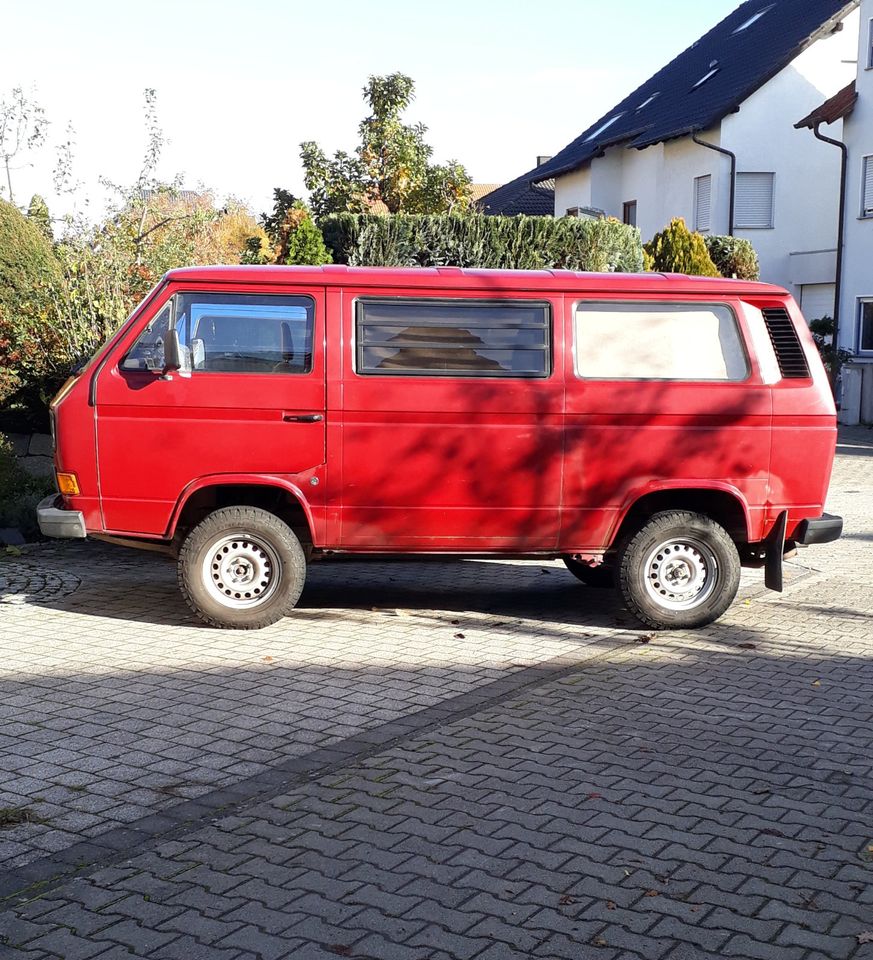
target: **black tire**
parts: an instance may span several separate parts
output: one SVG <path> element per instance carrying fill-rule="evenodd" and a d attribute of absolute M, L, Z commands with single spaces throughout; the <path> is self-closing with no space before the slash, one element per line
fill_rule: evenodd
<path fill-rule="evenodd" d="M 604 564 L 594 567 L 570 557 L 564 557 L 562 560 L 569 572 L 588 587 L 602 589 L 608 589 L 615 587 L 615 574 L 612 566 Z"/>
<path fill-rule="evenodd" d="M 723 527 L 705 515 L 683 511 L 667 511 L 653 515 L 642 528 L 618 548 L 618 585 L 628 608 L 644 625 L 657 629 L 684 629 L 700 627 L 715 621 L 726 611 L 736 597 L 740 576 L 740 560 L 736 545 Z"/>
<path fill-rule="evenodd" d="M 178 562 L 178 580 L 183 597 L 196 615 L 212 627 L 238 629 L 259 629 L 279 621 L 294 608 L 302 592 L 306 574 L 306 558 L 298 538 L 284 522 L 268 511 L 250 506 L 233 506 L 219 509 L 210 514 L 189 533 L 182 546 Z"/>

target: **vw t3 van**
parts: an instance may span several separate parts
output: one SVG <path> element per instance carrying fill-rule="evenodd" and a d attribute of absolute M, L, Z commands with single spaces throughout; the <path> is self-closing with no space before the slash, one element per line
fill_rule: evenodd
<path fill-rule="evenodd" d="M 640 622 L 654 628 L 696 628 L 720 617 L 737 595 L 741 565 L 765 566 L 767 586 L 781 590 L 783 555 L 795 546 L 838 539 L 843 521 L 823 513 L 835 449 L 837 419 L 828 381 L 805 322 L 786 290 L 763 284 L 675 275 L 325 267 L 196 267 L 169 273 L 105 347 L 61 391 L 52 406 L 58 490 L 37 511 L 46 536 L 98 538 L 163 550 L 177 558 L 181 591 L 195 613 L 212 627 L 261 628 L 291 613 L 303 589 L 308 563 L 337 555 L 560 558 L 584 585 L 616 587 Z"/>

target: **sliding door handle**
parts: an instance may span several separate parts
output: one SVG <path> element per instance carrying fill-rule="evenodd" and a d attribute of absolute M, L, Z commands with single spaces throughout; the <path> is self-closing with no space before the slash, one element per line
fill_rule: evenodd
<path fill-rule="evenodd" d="M 297 415 L 291 414 L 283 414 L 283 422 L 298 423 L 314 423 L 323 421 L 325 417 L 321 414 Z"/>

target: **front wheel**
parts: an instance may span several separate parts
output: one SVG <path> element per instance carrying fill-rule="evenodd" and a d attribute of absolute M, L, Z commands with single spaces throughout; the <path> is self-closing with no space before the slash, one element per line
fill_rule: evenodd
<path fill-rule="evenodd" d="M 258 629 L 276 622 L 288 614 L 297 603 L 303 588 L 306 572 L 305 554 L 294 532 L 274 514 L 256 507 L 238 506 L 219 509 L 210 514 L 192 530 L 183 543 L 178 560 L 178 576 L 181 592 L 194 613 L 210 626 L 223 628 Z"/>
<path fill-rule="evenodd" d="M 736 545 L 723 527 L 705 515 L 682 511 L 669 511 L 656 514 L 620 548 L 618 560 L 618 582 L 623 597 L 632 613 L 644 624 L 657 629 L 672 628 L 676 629 L 700 627 L 715 621 L 726 611 L 736 597 L 740 576 L 740 562 Z"/>

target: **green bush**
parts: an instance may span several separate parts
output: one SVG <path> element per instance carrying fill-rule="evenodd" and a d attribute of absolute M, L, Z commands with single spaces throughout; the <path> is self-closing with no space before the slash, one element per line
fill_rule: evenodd
<path fill-rule="evenodd" d="M 645 247 L 646 251 L 651 259 L 652 269 L 657 272 L 674 273 L 708 277 L 721 277 L 720 273 L 709 254 L 704 238 L 698 233 L 690 232 L 683 218 L 675 218 L 663 232 L 657 234 Z"/>
<path fill-rule="evenodd" d="M 760 270 L 758 258 L 754 248 L 749 240 L 729 236 L 706 236 L 705 243 L 709 254 L 716 267 L 723 277 L 757 282 L 760 278 Z"/>
<path fill-rule="evenodd" d="M 301 204 L 290 211 L 287 218 L 286 233 L 282 262 L 288 265 L 319 265 L 331 263 L 332 258 L 324 242 L 323 235 L 312 219 L 307 209 Z"/>
<path fill-rule="evenodd" d="M 61 269 L 50 242 L 37 222 L 29 220 L 14 206 L 0 199 L 0 305 L 13 313 L 28 304 L 44 304 L 52 300 L 61 282 Z"/>
<path fill-rule="evenodd" d="M 35 509 L 39 501 L 55 489 L 53 481 L 50 477 L 33 477 L 23 470 L 15 458 L 11 444 L 6 437 L 0 434 L 0 527 L 18 527 L 26 540 L 35 539 L 39 534 L 36 518 Z"/>
<path fill-rule="evenodd" d="M 479 268 L 639 272 L 642 268 L 642 247 L 638 230 L 611 219 L 594 219 L 468 215 L 377 215 L 335 214 L 323 218 L 319 224 L 335 261 L 354 266 L 452 266 Z"/>

